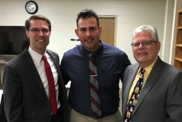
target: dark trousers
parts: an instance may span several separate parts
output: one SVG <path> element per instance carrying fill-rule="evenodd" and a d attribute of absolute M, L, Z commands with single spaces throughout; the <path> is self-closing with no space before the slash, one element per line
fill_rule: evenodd
<path fill-rule="evenodd" d="M 51 122 L 60 122 L 63 121 L 59 119 L 63 118 L 59 116 L 61 115 L 56 115 L 52 114 L 51 117 Z M 61 113 L 61 106 L 57 111 L 57 113 Z"/>
<path fill-rule="evenodd" d="M 4 97 L 2 93 L 0 108 L 0 122 L 7 122 L 7 121 L 4 109 Z"/>
<path fill-rule="evenodd" d="M 56 122 L 56 115 L 52 114 L 51 117 L 51 122 Z"/>

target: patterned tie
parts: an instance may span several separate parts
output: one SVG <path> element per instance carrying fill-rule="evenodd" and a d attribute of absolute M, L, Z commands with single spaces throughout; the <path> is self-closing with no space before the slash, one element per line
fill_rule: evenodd
<path fill-rule="evenodd" d="M 143 84 L 143 79 L 145 70 L 144 70 L 142 67 L 140 71 L 140 75 L 139 79 L 136 84 L 133 90 L 131 97 L 128 102 L 126 109 L 126 116 L 124 122 L 131 122 L 131 117 L 135 107 L 137 103 L 137 101 L 139 97 Z"/>
<path fill-rule="evenodd" d="M 48 64 L 46 56 L 42 56 L 42 60 L 44 61 L 44 66 L 46 75 L 48 80 L 49 92 L 49 100 L 51 107 L 52 113 L 56 115 L 57 111 L 57 107 L 56 96 L 55 86 L 53 76 L 49 63 Z"/>
<path fill-rule="evenodd" d="M 90 55 L 89 53 L 90 60 L 89 60 L 90 76 L 90 80 L 91 96 L 91 104 L 92 114 L 94 118 L 98 119 L 101 115 L 100 99 L 99 96 L 99 87 L 98 83 L 97 68 L 94 60 L 94 56 L 92 52 Z"/>

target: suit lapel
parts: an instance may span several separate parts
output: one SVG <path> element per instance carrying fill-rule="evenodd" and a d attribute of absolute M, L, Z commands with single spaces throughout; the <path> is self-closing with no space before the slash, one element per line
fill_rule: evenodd
<path fill-rule="evenodd" d="M 55 57 L 57 56 L 52 55 L 47 49 L 46 51 L 49 55 L 53 61 L 56 67 L 58 74 L 58 79 L 60 74 L 58 71 L 59 71 L 59 63 L 58 65 L 59 61 L 57 64 L 56 60 L 59 60 Z"/>
<path fill-rule="evenodd" d="M 66 90 L 63 83 L 64 83 L 62 77 L 59 67 L 59 57 L 58 57 L 53 54 L 48 50 L 47 51 L 47 52 L 52 59 L 54 63 L 57 70 L 58 75 L 58 79 L 59 91 L 59 99 L 62 105 L 64 101 L 65 102 L 63 98 L 65 97 L 64 94 L 66 91 L 64 90 Z"/>
<path fill-rule="evenodd" d="M 44 94 L 46 97 L 47 97 L 43 84 L 38 72 L 30 55 L 27 48 L 26 50 L 25 48 L 25 52 L 24 50 L 23 54 L 25 61 L 25 65 L 30 72 L 30 73 L 32 76 L 32 77 L 36 78 L 34 80 L 39 86 L 41 90 Z"/>
<path fill-rule="evenodd" d="M 140 105 L 144 99 L 145 97 L 153 86 L 154 84 L 157 80 L 160 75 L 160 72 L 159 71 L 161 70 L 162 62 L 160 58 L 158 56 L 158 58 L 151 71 L 142 90 L 141 91 L 140 95 L 134 110 L 133 115 L 134 115 Z"/>
<path fill-rule="evenodd" d="M 131 75 L 127 75 L 129 76 L 127 80 L 126 82 L 125 80 L 126 84 L 125 89 L 126 89 L 123 94 L 124 94 L 123 97 L 124 95 L 123 101 L 123 106 L 124 104 L 123 108 L 124 106 L 123 111 L 124 116 L 126 114 L 125 111 L 126 113 L 126 108 L 128 99 L 128 95 L 130 90 L 130 88 L 134 79 L 139 67 L 138 65 L 136 66 L 127 73 Z"/>

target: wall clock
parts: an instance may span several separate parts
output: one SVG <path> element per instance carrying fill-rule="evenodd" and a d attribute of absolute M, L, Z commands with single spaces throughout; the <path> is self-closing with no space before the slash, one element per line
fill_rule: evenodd
<path fill-rule="evenodd" d="M 35 14 L 38 10 L 38 6 L 36 2 L 34 1 L 28 1 L 25 5 L 25 10 L 30 14 Z"/>

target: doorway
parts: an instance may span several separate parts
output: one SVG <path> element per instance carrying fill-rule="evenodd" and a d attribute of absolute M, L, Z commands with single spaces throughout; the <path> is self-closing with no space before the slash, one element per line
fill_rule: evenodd
<path fill-rule="evenodd" d="M 115 40 L 115 17 L 99 17 L 99 23 L 102 27 L 101 37 L 100 38 L 102 41 L 114 46 L 115 45 L 114 41 L 115 43 L 114 38 Z"/>

